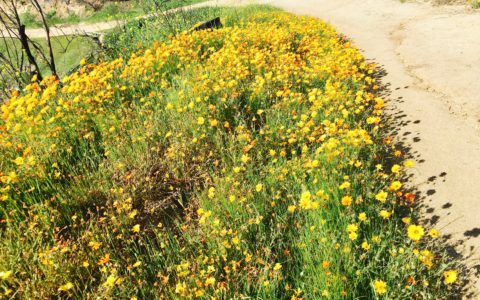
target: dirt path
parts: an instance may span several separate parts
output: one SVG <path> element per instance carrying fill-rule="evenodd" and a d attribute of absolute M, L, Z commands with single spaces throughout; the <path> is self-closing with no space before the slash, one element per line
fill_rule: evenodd
<path fill-rule="evenodd" d="M 470 276 L 473 291 L 480 297 L 480 190 L 480 13 L 469 12 L 465 7 L 433 7 L 424 3 L 401 3 L 395 0 L 270 0 L 261 2 L 275 5 L 295 13 L 315 16 L 330 22 L 342 33 L 351 38 L 356 45 L 363 50 L 365 56 L 381 65 L 387 73 L 383 79 L 384 83 L 389 84 L 391 94 L 387 97 L 389 113 L 399 122 L 398 136 L 416 157 L 417 162 L 411 182 L 423 195 L 425 223 L 434 225 L 456 246 L 454 250 L 464 257 L 474 274 Z"/>
<path fill-rule="evenodd" d="M 109 21 L 94 23 L 81 23 L 73 25 L 58 25 L 50 27 L 50 36 L 53 37 L 81 34 L 101 34 L 104 32 L 125 24 L 129 20 L 115 20 L 113 21 Z M 169 10 L 163 13 L 172 13 L 177 12 L 181 10 L 187 10 L 202 7 L 215 5 L 218 1 L 208 1 L 206 2 L 197 3 L 189 6 L 182 7 Z M 35 39 L 42 38 L 46 38 L 46 34 L 43 28 L 31 28 L 26 30 L 27 35 L 31 38 Z M 5 30 L 5 32 L 0 32 L 0 36 L 8 36 L 8 34 Z M 147 15 L 140 18 L 146 19 L 152 15 Z"/>

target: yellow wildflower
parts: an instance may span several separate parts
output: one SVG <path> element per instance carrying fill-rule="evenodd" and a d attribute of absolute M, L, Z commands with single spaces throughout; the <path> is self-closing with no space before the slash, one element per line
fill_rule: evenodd
<path fill-rule="evenodd" d="M 216 281 L 214 277 L 210 277 L 206 279 L 205 284 L 206 287 L 211 286 L 213 286 L 214 285 Z"/>
<path fill-rule="evenodd" d="M 132 232 L 136 233 L 140 232 L 140 225 L 138 224 L 134 225 L 132 228 Z"/>
<path fill-rule="evenodd" d="M 301 194 L 301 198 L 299 204 L 300 207 L 304 209 L 311 209 L 312 202 L 311 201 L 311 195 L 309 191 L 306 191 Z"/>
<path fill-rule="evenodd" d="M 434 229 L 430 229 L 429 234 L 432 238 L 437 238 L 439 237 L 439 233 L 438 230 Z"/>
<path fill-rule="evenodd" d="M 350 206 L 352 203 L 352 197 L 350 196 L 344 196 L 343 198 L 342 196 L 341 203 L 344 206 Z"/>
<path fill-rule="evenodd" d="M 433 265 L 434 255 L 428 250 L 424 250 L 419 253 L 419 258 L 422 263 L 428 268 L 430 269 Z"/>
<path fill-rule="evenodd" d="M 395 191 L 399 190 L 402 186 L 402 184 L 398 181 L 394 181 L 390 186 L 390 190 Z"/>
<path fill-rule="evenodd" d="M 215 197 L 215 193 L 216 189 L 214 187 L 210 187 L 208 190 L 208 197 L 209 199 L 213 199 Z"/>
<path fill-rule="evenodd" d="M 394 165 L 393 165 L 391 169 L 392 173 L 396 173 L 395 174 L 400 172 L 401 167 L 397 164 L 396 164 Z"/>
<path fill-rule="evenodd" d="M 340 190 L 347 189 L 349 189 L 351 185 L 350 183 L 346 181 L 347 182 L 343 182 L 339 187 Z"/>
<path fill-rule="evenodd" d="M 366 241 L 364 241 L 361 245 L 362 249 L 365 249 L 363 250 L 368 251 L 370 248 L 370 246 L 368 242 Z"/>
<path fill-rule="evenodd" d="M 378 295 L 382 295 L 386 293 L 387 291 L 387 285 L 384 281 L 380 280 L 376 280 L 373 282 L 373 286 L 375 291 Z"/>
<path fill-rule="evenodd" d="M 287 211 L 288 209 L 288 212 L 292 213 L 296 210 L 296 206 L 294 205 L 289 205 Z"/>
<path fill-rule="evenodd" d="M 360 221 L 366 221 L 367 219 L 366 213 L 362 213 L 364 212 L 360 213 L 358 217 Z"/>
<path fill-rule="evenodd" d="M 390 216 L 392 215 L 392 213 L 386 210 L 381 210 L 379 214 L 383 219 L 387 219 L 391 217 Z"/>
<path fill-rule="evenodd" d="M 13 273 L 12 271 L 1 271 L 0 274 L 0 278 L 1 280 L 5 280 L 11 277 Z"/>
<path fill-rule="evenodd" d="M 24 158 L 22 157 L 18 157 L 13 161 L 16 165 L 20 166 L 24 164 Z"/>
<path fill-rule="evenodd" d="M 449 285 L 455 283 L 457 279 L 457 272 L 454 270 L 448 270 L 443 273 L 444 277 L 444 280 L 445 284 Z"/>
<path fill-rule="evenodd" d="M 67 282 L 67 283 L 63 285 L 58 288 L 58 291 L 61 292 L 63 291 L 64 292 L 69 290 L 73 288 L 74 287 L 73 283 L 69 282 Z"/>
<path fill-rule="evenodd" d="M 350 240 L 352 240 L 352 241 L 357 239 L 358 235 L 356 232 L 350 232 L 349 235 Z"/>
<path fill-rule="evenodd" d="M 133 266 L 134 268 L 138 267 L 142 264 L 141 261 L 138 261 L 134 263 Z"/>
<path fill-rule="evenodd" d="M 282 267 L 283 266 L 279 263 L 276 263 L 273 269 L 276 271 L 280 270 Z"/>
<path fill-rule="evenodd" d="M 409 225 L 407 230 L 408 236 L 411 240 L 416 241 L 418 241 L 423 237 L 424 233 L 424 229 L 422 226 L 418 225 L 412 225 L 414 224 L 410 225 Z"/>
<path fill-rule="evenodd" d="M 412 168 L 414 166 L 414 162 L 411 160 L 407 160 L 404 162 L 404 166 L 407 168 Z"/>
<path fill-rule="evenodd" d="M 388 195 L 387 192 L 381 191 L 375 196 L 375 199 L 381 202 L 385 202 L 387 198 Z"/>
<path fill-rule="evenodd" d="M 107 280 L 103 283 L 103 287 L 104 286 L 108 288 L 109 288 L 113 287 L 116 284 L 118 279 L 116 275 L 112 274 L 106 279 Z"/>

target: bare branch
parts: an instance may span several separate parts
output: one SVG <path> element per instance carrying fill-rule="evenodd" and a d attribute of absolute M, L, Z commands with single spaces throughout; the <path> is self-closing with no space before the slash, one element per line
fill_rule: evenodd
<path fill-rule="evenodd" d="M 46 35 L 47 40 L 47 44 L 50 58 L 48 61 L 49 66 L 53 76 L 57 77 L 58 79 L 58 72 L 57 74 L 55 59 L 53 51 L 52 42 L 51 44 L 50 30 L 49 26 L 47 23 L 43 10 L 41 6 L 38 2 L 38 0 L 31 0 L 32 5 L 36 8 L 40 15 Z"/>

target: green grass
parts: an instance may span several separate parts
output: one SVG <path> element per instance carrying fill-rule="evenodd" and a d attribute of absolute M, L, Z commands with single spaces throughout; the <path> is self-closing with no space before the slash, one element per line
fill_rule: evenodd
<path fill-rule="evenodd" d="M 68 45 L 67 37 L 59 37 L 54 39 L 54 50 L 56 59 L 58 66 L 58 71 L 61 76 L 65 75 L 71 69 L 77 66 L 82 58 L 85 58 L 92 54 L 96 49 L 97 51 L 97 46 L 88 38 L 74 38 L 68 47 L 66 51 L 62 50 Z"/>
<path fill-rule="evenodd" d="M 235 22 L 242 19 L 257 13 L 262 13 L 279 11 L 280 10 L 271 6 L 259 5 L 250 5 L 239 9 L 235 9 L 220 7 L 206 7 L 200 8 L 190 11 L 185 11 L 179 14 L 173 15 L 167 18 L 159 17 L 153 17 L 140 20 L 133 20 L 129 22 L 124 26 L 116 28 L 109 32 L 105 37 L 105 45 L 110 49 L 107 53 L 107 59 L 114 59 L 118 57 L 128 58 L 132 52 L 136 52 L 141 48 L 151 47 L 156 41 L 163 41 L 167 39 L 169 35 L 174 35 L 185 30 L 190 29 L 200 22 L 212 19 L 221 15 L 225 26 L 233 26 Z M 189 3 L 201 1 L 190 0 Z"/>
<path fill-rule="evenodd" d="M 94 51 L 96 47 L 89 38 L 81 37 L 72 37 L 63 36 L 52 38 L 52 44 L 58 72 L 61 76 L 66 74 L 69 70 L 79 64 L 81 59 L 90 55 Z M 7 40 L 7 41 L 0 40 L 0 51 L 4 51 L 7 46 L 11 46 L 15 43 L 15 47 L 19 47 L 18 41 Z M 47 43 L 45 39 L 33 39 L 34 42 L 38 43 L 40 47 L 46 51 L 47 47 Z M 41 69 L 45 74 L 49 74 L 48 66 L 38 57 L 37 58 Z"/>
<path fill-rule="evenodd" d="M 142 7 L 134 2 L 135 3 L 123 3 L 108 3 L 103 6 L 100 10 L 89 14 L 83 20 L 88 23 L 94 23 L 106 21 L 117 20 L 123 20 L 132 18 L 143 15 L 144 11 Z"/>
<path fill-rule="evenodd" d="M 57 16 L 55 11 L 53 11 L 46 14 L 46 19 L 49 25 L 68 24 L 77 24 L 81 22 L 81 18 L 77 15 L 76 14 L 72 14 L 67 17 L 62 18 Z"/>
<path fill-rule="evenodd" d="M 47 23 L 51 26 L 62 24 L 69 24 L 71 25 L 80 23 L 82 20 L 78 15 L 72 14 L 67 17 L 61 17 L 57 16 L 56 11 L 46 12 L 45 16 Z M 38 17 L 32 13 L 27 11 L 27 12 L 20 14 L 20 18 L 23 24 L 28 28 L 39 28 L 43 26 L 43 25 L 39 17 Z"/>
<path fill-rule="evenodd" d="M 152 12 L 152 11 L 146 8 L 152 6 L 152 0 L 130 0 L 132 1 L 122 2 L 107 3 L 97 11 L 87 11 L 86 15 L 81 17 L 75 14 L 70 15 L 67 17 L 58 17 L 55 11 L 47 12 L 45 16 L 48 23 L 50 26 L 64 24 L 71 25 L 83 22 L 90 23 L 95 23 L 116 20 L 122 21 L 145 15 Z M 21 13 L 21 19 L 27 28 L 38 28 L 42 26 L 42 24 L 38 17 L 30 12 Z M 164 10 L 185 6 L 201 2 L 206 0 L 173 0 L 162 3 L 160 7 Z"/>
<path fill-rule="evenodd" d="M 89 23 L 95 23 L 104 21 L 117 20 L 127 20 L 136 17 L 151 13 L 153 11 L 148 8 L 152 7 L 152 0 L 135 0 L 128 3 L 108 3 L 102 8 L 98 11 L 93 13 L 85 18 L 85 21 Z M 166 10 L 189 5 L 205 1 L 206 0 L 173 0 L 169 1 L 164 1 L 160 6 L 162 10 Z"/>
<path fill-rule="evenodd" d="M 97 44 L 93 44 L 89 38 L 79 37 L 69 37 L 63 36 L 52 38 L 52 47 L 53 47 L 56 64 L 57 72 L 60 77 L 64 76 L 74 68 L 78 66 L 81 59 L 89 57 L 98 50 Z M 0 103 L 3 102 L 3 95 L 8 95 L 12 87 L 19 88 L 23 87 L 17 87 L 17 83 L 12 82 L 7 78 L 12 78 L 7 74 L 3 74 L 5 81 L 0 82 L 0 91 L 1 89 Z M 47 64 L 37 54 L 36 58 L 43 76 L 51 75 L 51 71 Z M 19 44 L 18 40 L 13 41 L 0 39 L 0 51 L 5 51 L 6 47 L 12 47 L 15 42 L 15 46 L 19 48 Z M 45 39 L 34 39 L 43 50 L 48 57 L 47 47 L 47 43 Z M 22 75 L 28 77 L 27 73 Z M 24 80 L 29 80 L 25 78 Z"/>
<path fill-rule="evenodd" d="M 20 17 L 22 23 L 28 28 L 37 28 L 42 26 L 41 22 L 39 21 L 35 15 L 28 11 L 26 12 L 21 14 Z"/>

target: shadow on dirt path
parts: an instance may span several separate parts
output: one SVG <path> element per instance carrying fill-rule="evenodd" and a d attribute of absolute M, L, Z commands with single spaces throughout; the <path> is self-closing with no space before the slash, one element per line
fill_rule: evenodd
<path fill-rule="evenodd" d="M 422 158 L 422 154 L 415 150 L 413 143 L 420 142 L 420 138 L 416 137 L 411 138 L 412 132 L 403 130 L 405 126 L 418 124 L 422 123 L 420 119 L 414 120 L 402 110 L 398 107 L 403 103 L 408 100 L 401 96 L 397 97 L 392 97 L 392 90 L 396 91 L 409 88 L 410 86 L 396 87 L 384 79 L 389 75 L 384 66 L 378 66 L 375 77 L 380 87 L 379 96 L 389 103 L 389 110 L 384 121 L 387 126 L 383 129 L 386 135 L 394 138 L 394 143 L 395 149 L 400 150 L 402 154 L 402 159 L 412 159 L 420 163 L 426 163 L 425 159 Z M 474 286 L 476 282 L 471 279 L 480 277 L 480 263 L 475 261 L 475 247 L 471 246 L 467 249 L 465 249 L 467 243 L 480 236 L 480 228 L 473 228 L 464 232 L 464 239 L 453 238 L 451 234 L 444 234 L 436 241 L 436 245 L 441 252 L 445 253 L 449 256 L 446 260 L 454 262 L 454 267 L 459 273 L 463 275 L 460 280 L 459 289 L 452 292 L 451 299 L 476 299 L 479 295 Z M 435 187 L 445 181 L 448 175 L 445 171 L 438 174 L 433 174 L 422 184 L 426 187 L 421 190 L 415 185 L 411 185 L 407 190 L 415 195 L 416 202 L 414 206 L 416 210 L 422 212 L 420 218 L 423 225 L 427 228 L 437 228 L 442 215 L 450 215 L 449 209 L 454 205 L 449 202 L 442 205 L 442 212 L 437 212 L 437 208 L 429 205 L 430 198 L 437 193 Z M 404 181 L 409 182 L 413 182 L 415 174 L 412 171 L 405 176 Z M 390 166 L 398 162 L 392 159 Z"/>

